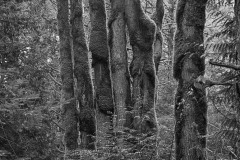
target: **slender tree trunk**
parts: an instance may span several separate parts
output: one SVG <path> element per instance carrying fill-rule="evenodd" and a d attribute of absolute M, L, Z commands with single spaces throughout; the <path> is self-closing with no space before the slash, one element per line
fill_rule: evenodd
<path fill-rule="evenodd" d="M 156 71 L 158 71 L 158 67 L 160 62 L 160 60 L 162 56 L 162 44 L 163 40 L 161 31 L 162 29 L 162 25 L 164 14 L 164 9 L 163 0 L 157 0 L 156 5 L 156 10 L 152 17 L 152 18 L 155 22 L 157 26 L 156 33 L 156 39 L 154 45 L 154 59 Z"/>
<path fill-rule="evenodd" d="M 236 50 L 237 55 L 236 55 L 239 60 L 240 58 L 240 2 L 239 0 L 235 0 L 234 11 L 236 18 L 237 35 Z"/>
<path fill-rule="evenodd" d="M 128 67 L 127 57 L 126 44 L 126 33 L 125 31 L 126 27 L 126 23 L 124 19 L 124 14 L 125 0 L 111 0 L 111 14 L 110 19 L 108 24 L 109 28 L 109 42 L 111 62 L 112 75 L 113 87 L 113 93 L 115 100 L 115 108 L 116 108 L 115 112 L 116 118 L 115 131 L 119 133 L 124 131 L 124 127 L 130 127 L 131 123 L 131 118 L 127 117 L 127 111 L 129 111 L 131 107 L 131 100 L 130 81 L 130 77 Z"/>
<path fill-rule="evenodd" d="M 176 122 L 175 131 L 176 153 L 176 160 L 206 160 L 206 155 L 205 148 L 206 148 L 207 116 L 207 109 L 206 96 L 204 87 L 200 88 L 195 87 L 196 82 L 195 79 L 200 76 L 204 75 L 205 69 L 204 59 L 202 56 L 204 52 L 203 42 L 203 35 L 205 20 L 205 8 L 207 0 L 178 0 L 176 16 L 177 30 L 176 29 L 175 37 L 173 73 L 174 78 L 178 81 L 178 86 L 175 98 L 175 116 Z"/>
<path fill-rule="evenodd" d="M 67 0 L 59 0 L 57 1 L 58 13 L 57 18 L 58 22 L 58 26 L 60 42 L 60 67 L 62 83 L 62 98 L 63 120 L 65 132 L 64 141 L 66 149 L 67 150 L 72 150 L 76 149 L 78 145 L 77 140 L 78 136 L 77 125 L 77 112 L 75 103 L 74 92 L 74 88 L 73 69 L 71 52 L 70 37 L 70 29 L 68 15 L 69 17 L 69 11 L 68 7 L 69 5 Z"/>
<path fill-rule="evenodd" d="M 89 64 L 88 49 L 86 43 L 83 22 L 82 0 L 71 0 L 71 15 L 72 35 L 73 43 L 72 41 L 74 57 L 74 73 L 77 80 L 77 85 L 76 94 L 79 105 L 80 114 L 79 117 L 79 121 L 81 137 L 81 148 L 90 149 L 95 149 L 94 138 L 96 129 L 95 122 L 95 112 L 93 98 L 93 85 L 92 80 L 90 62 Z"/>
<path fill-rule="evenodd" d="M 89 0 L 90 11 L 91 29 L 90 42 L 89 46 L 92 53 L 94 73 L 95 74 L 96 102 L 97 112 L 96 116 L 97 122 L 97 139 L 99 147 L 104 146 L 108 143 L 107 135 L 112 127 L 112 115 L 114 110 L 112 93 L 110 73 L 109 62 L 109 53 L 107 41 L 106 15 L 105 9 L 105 5 L 104 0 Z"/>
<path fill-rule="evenodd" d="M 133 87 L 134 123 L 133 121 L 134 128 L 142 132 L 146 132 L 152 130 L 155 126 L 156 121 L 156 117 L 152 116 L 155 112 L 154 105 L 155 82 L 156 74 L 155 67 L 153 57 L 153 47 L 155 36 L 155 24 L 150 18 L 146 16 L 142 8 L 140 0 L 125 0 L 125 11 L 130 38 L 130 43 L 132 47 L 133 51 L 133 59 L 131 63 L 130 69 L 131 75 L 133 79 Z"/>
<path fill-rule="evenodd" d="M 240 59 L 240 0 L 235 0 L 234 10 L 236 23 L 237 32 L 236 43 L 236 56 L 237 62 L 239 65 Z M 234 150 L 238 158 L 239 156 L 240 158 L 240 149 L 236 144 L 236 147 L 234 147 Z M 240 83 L 240 81 L 238 81 L 238 86 Z"/>

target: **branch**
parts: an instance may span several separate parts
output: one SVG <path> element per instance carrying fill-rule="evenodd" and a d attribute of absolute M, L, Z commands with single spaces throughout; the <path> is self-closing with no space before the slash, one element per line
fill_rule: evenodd
<path fill-rule="evenodd" d="M 232 83 L 222 82 L 215 81 L 207 80 L 205 82 L 205 87 L 211 87 L 215 85 L 223 85 L 227 86 L 232 85 Z"/>
<path fill-rule="evenodd" d="M 229 86 L 233 85 L 232 83 L 224 82 L 213 81 L 205 78 L 204 76 L 199 76 L 198 78 L 194 80 L 194 85 L 195 87 L 200 89 L 203 88 L 211 87 L 215 85 L 222 85 L 227 86 L 231 85 Z"/>
<path fill-rule="evenodd" d="M 240 65 L 227 64 L 222 62 L 214 62 L 212 59 L 208 62 L 212 65 L 218 66 L 223 67 L 224 67 L 236 70 L 240 70 Z"/>
<path fill-rule="evenodd" d="M 53 120 L 50 121 L 53 122 L 56 126 L 57 124 L 57 128 L 58 126 L 61 130 L 65 131 L 65 129 L 58 124 L 58 123 Z"/>
<path fill-rule="evenodd" d="M 58 85 L 61 87 L 63 85 L 61 83 L 57 81 L 54 77 L 51 76 L 51 74 L 48 74 L 51 79 Z"/>
<path fill-rule="evenodd" d="M 51 69 L 58 73 L 60 73 L 60 70 L 57 69 L 51 66 L 43 60 L 39 60 L 43 63 L 45 64 L 43 65 L 45 65 Z"/>

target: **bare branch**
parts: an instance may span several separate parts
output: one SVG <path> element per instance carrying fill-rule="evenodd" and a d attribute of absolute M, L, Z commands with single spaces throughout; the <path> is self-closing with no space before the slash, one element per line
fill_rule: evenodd
<path fill-rule="evenodd" d="M 59 82 L 53 77 L 52 76 L 51 74 L 48 74 L 49 76 L 57 85 L 61 86 L 63 85 Z"/>
<path fill-rule="evenodd" d="M 204 88 L 211 87 L 215 85 L 222 85 L 227 86 L 231 85 L 230 86 L 234 84 L 232 83 L 226 82 L 222 82 L 214 81 L 207 79 L 203 76 L 200 76 L 196 79 L 195 80 L 194 85 L 195 87 L 201 89 L 199 88 Z"/>
<path fill-rule="evenodd" d="M 63 131 L 65 131 L 65 129 L 63 127 L 53 120 L 50 121 L 52 122 Z"/>
<path fill-rule="evenodd" d="M 240 70 L 240 65 L 226 64 L 228 63 L 218 62 L 214 62 L 212 59 L 208 62 L 212 65 L 223 67 L 224 67 L 236 70 Z"/>

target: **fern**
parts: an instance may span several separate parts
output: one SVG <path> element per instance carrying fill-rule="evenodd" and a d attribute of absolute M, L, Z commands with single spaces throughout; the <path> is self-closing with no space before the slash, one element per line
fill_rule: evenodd
<path fill-rule="evenodd" d="M 215 143 L 221 141 L 222 147 L 221 151 L 227 158 L 231 154 L 233 158 L 239 158 L 240 155 L 238 151 L 239 149 L 236 145 L 240 139 L 239 135 L 240 127 L 240 98 L 238 92 L 238 84 L 240 80 L 240 71 L 233 70 L 233 69 L 216 66 L 209 66 L 214 67 L 211 76 L 213 76 L 220 81 L 228 83 L 228 85 L 224 86 L 216 86 L 210 89 L 209 95 L 209 99 L 212 105 L 219 114 L 221 118 L 221 127 L 216 133 L 214 137 Z M 208 18 L 212 18 L 212 24 L 209 25 L 216 29 L 207 36 L 205 47 L 207 57 L 208 55 L 214 61 L 218 63 L 235 64 L 235 65 L 239 64 L 239 54 L 236 49 L 236 46 L 238 42 L 237 39 L 239 25 L 237 19 L 234 15 L 234 4 L 232 0 L 210 0 L 208 3 Z M 216 153 L 220 154 L 220 150 L 216 149 Z"/>

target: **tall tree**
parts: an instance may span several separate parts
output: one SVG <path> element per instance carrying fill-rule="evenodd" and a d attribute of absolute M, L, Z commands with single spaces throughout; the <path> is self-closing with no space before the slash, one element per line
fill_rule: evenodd
<path fill-rule="evenodd" d="M 66 149 L 71 150 L 76 149 L 78 145 L 77 140 L 78 136 L 77 123 L 77 111 L 74 98 L 74 89 L 73 68 L 71 52 L 70 35 L 69 15 L 69 11 L 68 7 L 69 5 L 68 1 L 64 0 L 58 0 L 57 2 L 58 12 L 57 17 L 58 23 L 58 27 L 60 43 L 59 45 L 60 47 L 60 68 L 62 83 L 62 101 L 63 117 L 65 133 L 64 140 Z"/>
<path fill-rule="evenodd" d="M 235 0 L 234 10 L 236 22 L 237 32 L 237 38 L 236 47 L 236 51 L 238 59 L 240 58 L 240 2 L 239 0 Z"/>
<path fill-rule="evenodd" d="M 157 26 L 156 31 L 156 39 L 154 45 L 154 59 L 156 71 L 158 71 L 158 68 L 160 60 L 162 56 L 162 44 L 163 40 L 161 31 L 162 29 L 162 25 L 164 14 L 164 9 L 163 0 L 157 0 L 156 5 L 156 10 L 153 15 L 152 18 L 155 22 Z"/>
<path fill-rule="evenodd" d="M 109 42 L 111 62 L 111 66 L 113 86 L 113 93 L 115 102 L 115 106 L 116 110 L 115 109 L 116 121 L 115 128 L 116 132 L 122 132 L 126 126 L 130 127 L 130 123 L 131 123 L 130 119 L 127 120 L 126 112 L 130 110 L 131 102 L 130 80 L 130 76 L 128 68 L 127 54 L 126 45 L 126 33 L 125 31 L 126 27 L 126 23 L 124 17 L 125 0 L 112 0 L 111 3 L 111 14 L 110 16 L 108 25 L 109 29 Z"/>
<path fill-rule="evenodd" d="M 88 50 L 85 38 L 84 28 L 83 21 L 83 17 L 82 0 L 71 0 L 71 14 L 72 36 L 72 40 L 74 60 L 74 73 L 76 77 L 77 81 L 77 85 L 76 94 L 79 105 L 80 114 L 79 117 L 79 125 L 81 136 L 81 147 L 88 149 L 95 149 L 94 139 L 96 128 L 95 123 L 95 114 L 93 94 L 93 87 L 91 69 L 89 61 Z"/>
<path fill-rule="evenodd" d="M 176 15 L 177 30 L 176 31 L 174 40 L 175 44 L 174 49 L 173 77 L 178 81 L 178 86 L 175 98 L 175 115 L 176 123 L 175 130 L 176 152 L 176 160 L 180 160 L 195 159 L 202 160 L 206 159 L 205 149 L 206 147 L 207 107 L 205 89 L 204 87 L 198 87 L 196 79 L 200 76 L 204 76 L 205 68 L 204 57 L 202 56 L 204 52 L 203 42 L 203 34 L 205 22 L 205 7 L 208 0 L 178 0 Z"/>
<path fill-rule="evenodd" d="M 153 59 L 153 47 L 155 36 L 155 23 L 147 16 L 145 14 L 142 8 L 140 0 L 125 0 L 125 14 L 127 21 L 127 25 L 129 32 L 130 39 L 130 43 L 132 47 L 133 53 L 133 59 L 131 63 L 130 69 L 131 75 L 133 79 L 133 99 L 134 125 L 135 129 L 137 129 L 142 132 L 147 132 L 155 127 L 155 114 L 150 114 L 155 112 L 154 105 L 155 82 L 156 74 L 155 67 Z"/>
<path fill-rule="evenodd" d="M 111 118 L 114 109 L 113 102 L 111 82 L 110 74 L 109 61 L 109 54 L 107 37 L 106 18 L 105 4 L 104 0 L 89 0 L 91 26 L 89 48 L 92 53 L 92 58 L 93 60 L 92 65 L 94 69 L 94 73 L 95 77 L 94 77 L 96 96 L 96 102 L 97 112 L 96 116 L 97 122 L 97 136 L 98 146 L 102 146 L 109 142 L 107 142 L 107 136 L 106 134 L 110 131 L 112 123 Z"/>

